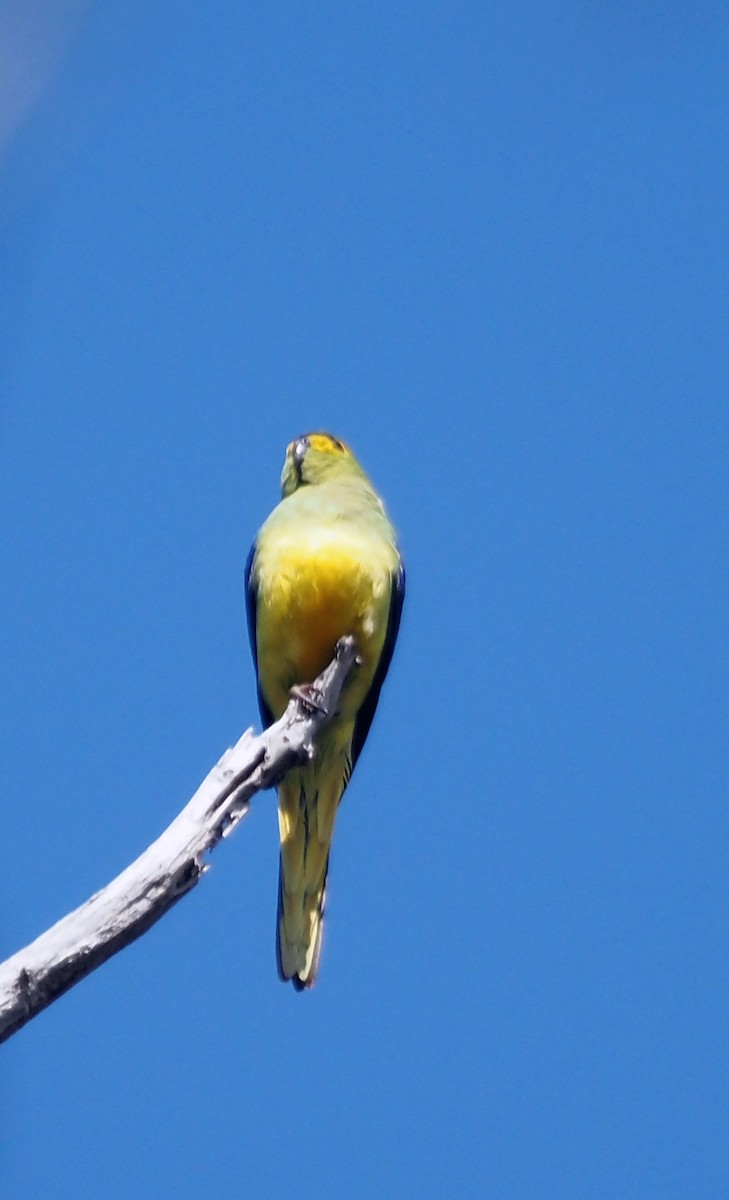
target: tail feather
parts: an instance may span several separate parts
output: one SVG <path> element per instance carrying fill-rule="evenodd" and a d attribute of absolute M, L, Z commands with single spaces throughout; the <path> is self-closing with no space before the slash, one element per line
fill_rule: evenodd
<path fill-rule="evenodd" d="M 321 952 L 326 894 L 326 869 L 321 886 L 315 894 L 304 893 L 300 898 L 301 906 L 291 906 L 284 894 L 283 871 L 280 865 L 279 876 L 279 894 L 277 920 L 276 957 L 279 978 L 285 982 L 291 981 L 297 992 L 312 987 L 316 979 Z"/>
<path fill-rule="evenodd" d="M 279 975 L 283 981 L 291 980 L 297 991 L 310 987 L 315 983 L 321 950 L 329 855 L 337 807 L 346 782 L 345 760 L 338 754 L 326 764 L 321 762 L 289 772 L 279 785 L 279 820 L 281 840 L 276 954 Z"/>

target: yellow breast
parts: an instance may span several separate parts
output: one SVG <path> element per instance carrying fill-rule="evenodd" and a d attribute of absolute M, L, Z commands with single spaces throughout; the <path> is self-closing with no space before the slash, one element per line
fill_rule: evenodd
<path fill-rule="evenodd" d="M 264 696 L 276 717 L 285 709 L 291 685 L 313 681 L 330 660 L 338 638 L 347 634 L 354 635 L 363 662 L 342 698 L 342 710 L 356 712 L 371 684 L 384 641 L 390 601 L 391 548 L 337 530 L 320 529 L 292 538 L 278 537 L 273 544 L 259 547 L 257 636 L 260 680 Z"/>

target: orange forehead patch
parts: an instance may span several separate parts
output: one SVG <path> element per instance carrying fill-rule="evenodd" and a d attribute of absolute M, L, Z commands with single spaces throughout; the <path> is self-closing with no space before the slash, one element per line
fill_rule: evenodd
<path fill-rule="evenodd" d="M 322 432 L 317 432 L 306 435 L 309 445 L 316 451 L 328 453 L 348 453 L 348 448 L 343 442 L 332 435 Z"/>

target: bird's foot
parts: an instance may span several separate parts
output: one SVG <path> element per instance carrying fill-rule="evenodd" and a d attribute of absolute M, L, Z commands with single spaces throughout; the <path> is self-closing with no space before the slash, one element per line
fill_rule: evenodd
<path fill-rule="evenodd" d="M 328 711 L 322 700 L 322 694 L 320 690 L 312 684 L 300 684 L 292 687 L 289 694 L 300 701 L 304 706 L 313 712 L 318 712 L 326 716 Z"/>

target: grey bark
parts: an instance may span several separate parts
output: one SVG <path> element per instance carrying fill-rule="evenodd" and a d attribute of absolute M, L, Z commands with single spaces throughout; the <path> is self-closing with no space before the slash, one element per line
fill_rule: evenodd
<path fill-rule="evenodd" d="M 240 823 L 255 792 L 274 786 L 288 769 L 315 756 L 317 737 L 335 713 L 341 689 L 356 660 L 355 642 L 350 636 L 339 641 L 334 658 L 312 687 L 295 688 L 283 717 L 258 736 L 249 728 L 233 748 L 227 750 L 177 817 L 146 851 L 105 887 L 0 966 L 0 1042 L 8 1038 L 53 1001 L 128 944 L 144 933 L 197 884 L 209 868 L 205 856 Z"/>

